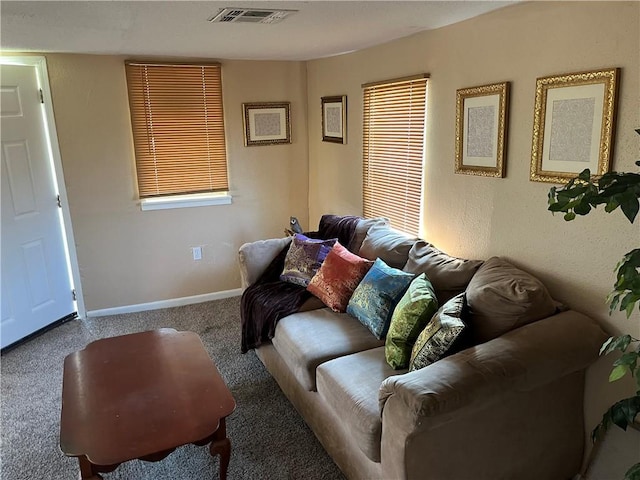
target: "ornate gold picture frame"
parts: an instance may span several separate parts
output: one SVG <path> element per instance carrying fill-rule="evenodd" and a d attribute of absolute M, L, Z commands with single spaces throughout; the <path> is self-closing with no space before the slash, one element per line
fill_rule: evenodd
<path fill-rule="evenodd" d="M 613 145 L 619 68 L 610 69 L 537 78 L 534 118 L 530 180 L 536 181 L 562 184 L 588 167 L 593 175 L 601 175 L 609 171 Z"/>
<path fill-rule="evenodd" d="M 456 148 L 455 173 L 485 176 L 490 177 L 504 177 L 506 164 L 507 115 L 509 98 L 509 82 L 503 82 L 489 85 L 460 89 L 456 93 Z"/>
<path fill-rule="evenodd" d="M 291 143 L 290 108 L 290 102 L 264 102 L 262 103 L 243 103 L 243 112 L 244 138 L 245 146 L 258 146 L 263 145 L 286 144 Z"/>

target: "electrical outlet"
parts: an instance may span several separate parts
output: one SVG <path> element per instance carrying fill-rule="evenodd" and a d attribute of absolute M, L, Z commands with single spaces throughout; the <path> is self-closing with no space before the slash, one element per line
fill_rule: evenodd
<path fill-rule="evenodd" d="M 192 247 L 193 260 L 201 260 L 202 258 L 202 247 L 198 246 L 196 247 Z"/>

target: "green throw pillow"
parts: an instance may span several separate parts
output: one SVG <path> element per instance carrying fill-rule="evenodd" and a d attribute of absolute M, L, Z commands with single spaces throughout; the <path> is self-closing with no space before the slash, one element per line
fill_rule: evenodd
<path fill-rule="evenodd" d="M 416 341 L 412 351 L 409 370 L 414 371 L 425 367 L 435 362 L 450 353 L 454 353 L 461 343 L 456 341 L 461 337 L 466 326 L 462 319 L 466 303 L 465 293 L 461 293 L 448 301 L 435 313 Z"/>
<path fill-rule="evenodd" d="M 414 279 L 394 310 L 385 345 L 385 355 L 387 363 L 394 369 L 400 369 L 409 367 L 412 348 L 418 336 L 438 309 L 438 303 L 431 283 L 424 272 Z"/>

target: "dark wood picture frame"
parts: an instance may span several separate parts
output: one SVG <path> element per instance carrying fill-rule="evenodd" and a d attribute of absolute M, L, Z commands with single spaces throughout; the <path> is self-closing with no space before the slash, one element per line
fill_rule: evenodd
<path fill-rule="evenodd" d="M 243 112 L 244 138 L 245 146 L 259 146 L 281 144 L 291 144 L 291 138 L 290 107 L 290 102 L 261 102 L 259 103 L 243 103 Z"/>
<path fill-rule="evenodd" d="M 328 142 L 346 144 L 347 107 L 347 98 L 345 94 L 341 96 L 333 96 L 321 97 L 322 117 L 322 140 Z"/>

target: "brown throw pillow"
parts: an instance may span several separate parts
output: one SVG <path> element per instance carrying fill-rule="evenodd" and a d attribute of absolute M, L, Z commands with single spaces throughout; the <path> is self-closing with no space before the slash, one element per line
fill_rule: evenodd
<path fill-rule="evenodd" d="M 555 313 L 556 305 L 546 288 L 539 280 L 528 273 L 516 267 L 503 258 L 497 257 L 492 257 L 484 263 L 473 277 L 466 290 L 467 301 L 469 310 L 469 321 L 476 342 L 481 343 L 497 337 L 509 331 L 549 316 Z"/>
<path fill-rule="evenodd" d="M 403 270 L 410 273 L 418 274 L 425 273 L 433 285 L 438 301 L 442 305 L 457 294 L 463 292 L 483 262 L 479 260 L 468 260 L 450 256 L 423 240 L 418 240 L 409 251 L 408 259 Z"/>

